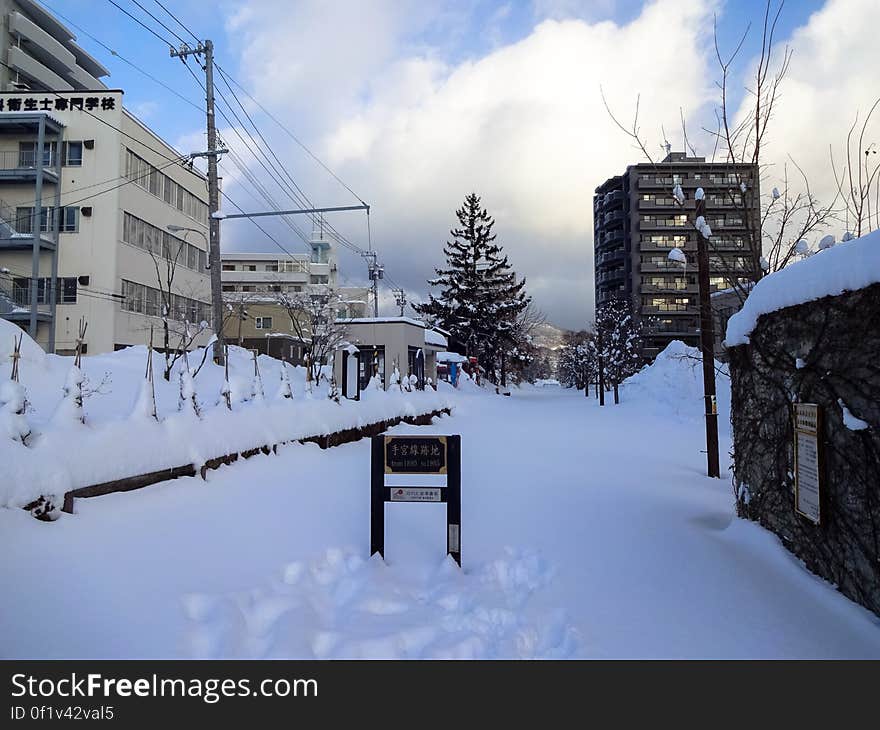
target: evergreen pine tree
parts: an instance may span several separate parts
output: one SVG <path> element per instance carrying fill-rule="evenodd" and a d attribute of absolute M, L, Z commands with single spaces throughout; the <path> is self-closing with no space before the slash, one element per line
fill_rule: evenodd
<path fill-rule="evenodd" d="M 524 292 L 525 279 L 518 281 L 493 232 L 494 220 L 482 206 L 480 197 L 473 192 L 465 198 L 464 205 L 455 212 L 460 226 L 449 231 L 453 239 L 443 247 L 448 267 L 435 270 L 437 277 L 428 281 L 431 286 L 440 288 L 439 296 L 430 295 L 428 303 L 413 306 L 419 314 L 450 332 L 453 338 L 463 344 L 468 356 L 476 356 L 487 371 L 493 374 L 499 365 L 503 382 L 507 354 L 516 347 L 517 316 L 528 305 L 529 299 Z"/>

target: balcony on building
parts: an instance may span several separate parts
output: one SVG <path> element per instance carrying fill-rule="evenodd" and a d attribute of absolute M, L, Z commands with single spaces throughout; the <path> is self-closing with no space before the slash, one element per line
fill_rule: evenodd
<path fill-rule="evenodd" d="M 611 251 L 598 255 L 595 260 L 596 268 L 602 268 L 622 264 L 627 256 L 626 252 L 621 250 Z"/>
<path fill-rule="evenodd" d="M 31 319 L 31 300 L 30 279 L 22 277 L 25 283 L 20 283 L 16 278 L 0 277 L 0 318 L 12 321 L 27 322 Z M 50 305 L 47 300 L 47 293 L 41 285 L 38 289 L 38 300 L 36 318 L 37 322 L 50 322 L 52 318 Z"/>
<path fill-rule="evenodd" d="M 607 212 L 603 215 L 602 222 L 603 226 L 608 227 L 622 226 L 625 217 L 623 211 L 620 209 Z"/>
<path fill-rule="evenodd" d="M 595 242 L 594 247 L 597 253 L 602 251 L 606 251 L 618 248 L 622 249 L 625 242 L 625 237 L 622 229 L 618 228 L 610 231 L 603 231 Z"/>
<path fill-rule="evenodd" d="M 60 150 L 56 150 L 56 145 L 63 133 L 64 125 L 46 112 L 13 112 L 0 114 L 0 176 L 0 183 L 21 183 L 34 184 L 38 176 L 38 171 L 42 173 L 43 183 L 57 184 L 60 173 L 60 160 L 55 156 L 60 154 Z M 44 146 L 42 154 L 37 154 L 37 137 L 41 120 L 44 125 Z"/>
<path fill-rule="evenodd" d="M 6 17 L 7 30 L 17 42 L 9 48 L 5 61 L 9 68 L 24 78 L 32 90 L 70 91 L 98 90 L 106 87 L 98 78 L 109 75 L 109 70 L 74 42 L 74 35 L 65 25 L 38 4 L 29 0 L 17 0 L 22 12 L 11 10 Z"/>
<path fill-rule="evenodd" d="M 604 206 L 606 211 L 622 208 L 626 198 L 622 190 L 612 190 L 605 194 L 603 197 Z"/>

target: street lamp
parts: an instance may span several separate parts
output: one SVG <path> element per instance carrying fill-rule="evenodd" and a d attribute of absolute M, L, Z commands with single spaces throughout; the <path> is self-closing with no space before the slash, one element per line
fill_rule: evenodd
<path fill-rule="evenodd" d="M 214 359 L 217 364 L 222 364 L 225 350 L 225 343 L 223 333 L 223 305 L 219 271 L 211 271 L 210 286 L 215 335 Z M 210 262 L 210 246 L 207 235 L 202 231 L 196 228 L 172 224 L 168 224 L 165 229 L 175 233 L 183 231 L 185 241 L 187 232 L 195 232 L 202 236 L 205 242 L 206 253 Z M 205 268 L 210 268 L 209 262 Z"/>
<path fill-rule="evenodd" d="M 171 232 L 179 232 L 183 231 L 188 232 L 195 232 L 202 236 L 205 242 L 206 252 L 208 248 L 208 242 L 207 237 L 204 232 L 198 229 L 190 227 L 168 224 L 165 228 Z M 206 268 L 210 268 L 210 263 L 206 263 Z M 186 234 L 184 234 L 184 239 L 186 238 Z"/>

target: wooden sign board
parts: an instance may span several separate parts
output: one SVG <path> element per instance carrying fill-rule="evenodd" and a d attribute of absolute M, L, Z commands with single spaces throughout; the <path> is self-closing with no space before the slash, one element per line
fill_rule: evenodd
<path fill-rule="evenodd" d="M 822 502 L 824 475 L 824 457 L 822 439 L 822 416 L 821 407 L 817 404 L 796 403 L 793 407 L 794 428 L 795 496 L 795 511 L 818 526 L 822 522 Z"/>
<path fill-rule="evenodd" d="M 384 474 L 447 474 L 447 436 L 384 436 Z"/>

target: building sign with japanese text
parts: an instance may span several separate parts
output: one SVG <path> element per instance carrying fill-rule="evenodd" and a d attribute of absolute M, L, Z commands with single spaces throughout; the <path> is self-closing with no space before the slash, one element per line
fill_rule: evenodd
<path fill-rule="evenodd" d="M 385 454 L 385 474 L 447 474 L 447 440 L 445 436 L 385 436 L 384 440 Z"/>
<path fill-rule="evenodd" d="M 39 95 L 18 94 L 0 97 L 0 112 L 63 112 L 77 110 L 91 113 L 113 111 L 117 109 L 120 100 L 118 96 L 102 95 L 76 95 L 64 96 L 53 92 Z"/>
<path fill-rule="evenodd" d="M 818 525 L 821 521 L 821 509 L 823 457 L 821 439 L 821 410 L 817 404 L 794 404 L 795 510 L 801 515 Z"/>

